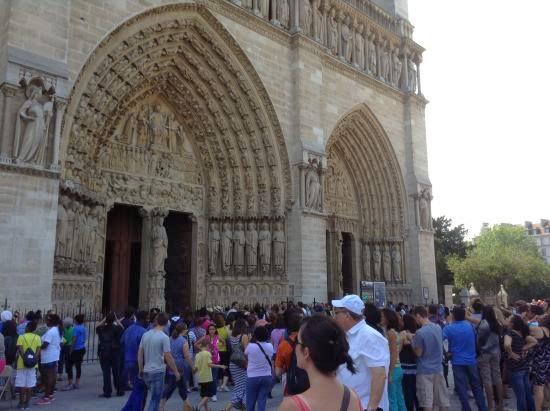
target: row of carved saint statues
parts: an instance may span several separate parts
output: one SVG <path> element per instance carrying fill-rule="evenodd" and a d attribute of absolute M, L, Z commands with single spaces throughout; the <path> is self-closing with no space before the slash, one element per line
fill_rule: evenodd
<path fill-rule="evenodd" d="M 374 281 L 399 282 L 403 281 L 402 274 L 402 262 L 401 243 L 396 242 L 394 243 L 389 242 L 380 244 L 369 244 L 365 242 L 362 246 L 363 264 L 363 278 Z"/>
<path fill-rule="evenodd" d="M 103 212 L 103 206 L 96 204 L 83 202 L 62 193 L 59 198 L 57 221 L 57 229 L 55 254 L 58 267 L 58 272 L 70 270 L 75 271 L 82 271 L 75 268 L 75 263 L 81 268 L 86 267 L 93 272 L 103 243 L 102 226 L 104 222 L 102 218 Z"/>
<path fill-rule="evenodd" d="M 243 7 L 253 11 L 256 15 L 270 21 L 275 25 L 291 30 L 299 30 L 327 48 L 329 52 L 359 69 L 395 87 L 410 92 L 415 93 L 417 89 L 417 69 L 418 57 L 409 52 L 404 52 L 398 44 L 391 44 L 389 40 L 367 28 L 366 17 L 364 23 L 359 15 L 352 16 L 325 1 L 314 0 L 231 0 Z M 299 2 L 298 7 L 294 7 L 294 1 Z M 297 11 L 298 17 L 294 16 Z"/>
<path fill-rule="evenodd" d="M 267 220 L 258 222 L 253 220 L 247 221 L 239 220 L 235 221 L 226 220 L 222 221 L 211 221 L 209 227 L 209 251 L 208 270 L 211 275 L 262 275 L 267 276 L 272 274 L 285 275 L 285 258 L 286 238 L 283 223 L 279 221 L 271 221 Z"/>

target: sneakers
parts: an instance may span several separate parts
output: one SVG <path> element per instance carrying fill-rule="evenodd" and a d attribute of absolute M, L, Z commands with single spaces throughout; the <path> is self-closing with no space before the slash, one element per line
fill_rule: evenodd
<path fill-rule="evenodd" d="M 47 397 L 41 397 L 36 403 L 36 405 L 49 405 L 51 404 L 51 400 Z"/>
<path fill-rule="evenodd" d="M 61 391 L 68 391 L 72 390 L 76 388 L 74 384 L 70 384 L 68 385 L 64 386 L 66 387 L 61 388 Z"/>
<path fill-rule="evenodd" d="M 80 387 L 78 383 L 74 383 L 73 386 L 74 389 L 79 389 Z"/>
<path fill-rule="evenodd" d="M 222 384 L 221 390 L 225 392 L 230 392 L 230 390 L 227 386 L 223 386 Z"/>
<path fill-rule="evenodd" d="M 211 401 L 213 402 L 217 402 L 217 396 L 215 395 L 211 397 Z"/>

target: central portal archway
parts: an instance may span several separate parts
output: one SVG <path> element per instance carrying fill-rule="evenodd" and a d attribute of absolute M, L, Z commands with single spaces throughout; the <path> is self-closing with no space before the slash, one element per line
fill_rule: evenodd
<path fill-rule="evenodd" d="M 205 7 L 194 4 L 179 4 L 156 8 L 134 17 L 113 31 L 100 43 L 83 68 L 71 93 L 63 123 L 61 156 L 64 164 L 59 216 L 53 298 L 54 303 L 77 301 L 84 296 L 86 305 L 98 307 L 101 303 L 104 273 L 107 212 L 116 204 L 138 207 L 142 219 L 139 306 L 165 307 L 166 258 L 172 263 L 182 256 L 168 254 L 179 248 L 170 241 L 189 241 L 191 280 L 188 285 L 191 305 L 220 303 L 253 295 L 275 301 L 287 295 L 286 268 L 286 210 L 291 202 L 291 184 L 288 157 L 281 129 L 266 91 L 248 59 L 231 36 Z M 178 219 L 165 217 L 181 212 L 189 216 L 191 233 L 180 236 L 164 224 Z M 88 287 L 94 292 L 86 294 L 79 287 Z M 83 240 L 75 243 L 74 232 Z"/>

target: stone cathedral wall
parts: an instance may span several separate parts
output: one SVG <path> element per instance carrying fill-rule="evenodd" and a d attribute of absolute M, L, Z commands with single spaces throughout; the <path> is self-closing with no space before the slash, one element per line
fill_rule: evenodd
<path fill-rule="evenodd" d="M 426 101 L 421 95 L 411 94 L 371 76 L 331 54 L 307 36 L 295 35 L 253 15 L 249 11 L 228 2 L 215 0 L 203 2 L 241 47 L 265 86 L 278 118 L 284 137 L 292 174 L 293 205 L 288 211 L 288 248 L 287 263 L 288 278 L 296 298 L 324 300 L 328 290 L 327 273 L 326 232 L 329 228 L 326 211 L 305 213 L 301 199 L 305 194 L 301 187 L 302 167 L 314 158 L 326 167 L 328 145 L 333 131 L 345 116 L 364 103 L 368 107 L 388 138 L 400 171 L 404 191 L 404 230 L 403 256 L 406 278 L 396 289 L 396 296 L 420 302 L 423 287 L 429 287 L 431 297 L 437 295 L 431 226 L 421 222 L 422 198 L 431 198 L 427 159 L 424 112 Z M 135 15 L 168 2 L 123 0 L 109 2 L 85 0 L 10 0 L 0 13 L 0 76 L 4 97 L 0 103 L 0 113 L 4 139 L 15 132 L 15 116 L 25 97 L 18 83 L 21 77 L 41 76 L 55 84 L 56 98 L 65 102 L 74 83 L 89 56 L 108 33 Z M 0 267 L 0 290 L 8 283 L 11 291 L 5 294 L 10 301 L 19 300 L 26 303 L 49 304 L 52 271 L 44 267 L 53 266 L 56 210 L 59 190 L 59 170 L 55 164 L 45 172 L 20 174 L 11 164 L 0 171 L 3 194 L 0 198 L 0 234 L 3 238 Z M 358 271 L 361 263 L 361 245 L 358 237 L 354 252 Z M 41 281 L 31 282 L 32 273 L 39 273 Z M 27 261 L 27 252 L 42 257 Z M 13 148 L 2 141 L 2 147 Z M 64 161 L 62 149 L 60 163 Z"/>

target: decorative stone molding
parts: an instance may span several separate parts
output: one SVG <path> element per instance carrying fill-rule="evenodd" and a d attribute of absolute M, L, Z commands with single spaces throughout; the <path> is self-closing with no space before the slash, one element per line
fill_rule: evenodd
<path fill-rule="evenodd" d="M 206 284 L 206 307 L 212 307 L 217 305 L 222 306 L 228 306 L 234 301 L 238 301 L 242 304 L 253 304 L 259 301 L 266 304 L 280 303 L 293 295 L 293 287 L 286 282 L 278 280 L 271 280 L 267 279 L 253 282 L 238 280 L 221 280 L 209 279 Z"/>

